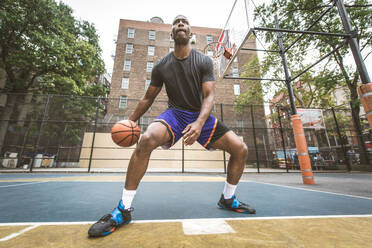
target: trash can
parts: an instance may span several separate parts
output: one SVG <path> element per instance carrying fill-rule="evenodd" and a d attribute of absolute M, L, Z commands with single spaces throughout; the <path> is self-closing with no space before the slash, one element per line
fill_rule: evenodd
<path fill-rule="evenodd" d="M 16 168 L 18 160 L 17 156 L 18 154 L 19 153 L 5 152 L 4 155 L 4 159 L 2 161 L 2 166 L 5 168 Z"/>
<path fill-rule="evenodd" d="M 40 168 L 42 163 L 43 158 L 43 154 L 37 154 L 34 159 L 33 169 L 34 168 Z"/>

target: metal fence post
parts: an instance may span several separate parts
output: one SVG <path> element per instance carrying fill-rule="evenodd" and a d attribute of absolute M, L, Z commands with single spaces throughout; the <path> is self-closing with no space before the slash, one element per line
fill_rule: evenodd
<path fill-rule="evenodd" d="M 224 171 L 225 175 L 227 173 L 226 162 L 226 156 L 225 151 L 223 151 L 224 167 Z M 221 102 L 220 106 L 221 120 L 223 123 L 223 105 Z"/>
<path fill-rule="evenodd" d="M 184 141 L 182 138 L 182 173 L 184 173 Z"/>
<path fill-rule="evenodd" d="M 286 170 L 288 174 L 289 170 L 289 169 L 287 160 L 285 144 L 284 136 L 283 132 L 281 119 L 280 108 L 281 107 L 277 106 L 278 117 L 279 121 L 280 128 L 279 128 L 281 136 L 282 141 L 282 145 L 283 149 L 285 162 L 286 166 Z M 278 167 L 279 165 L 279 156 L 278 158 Z"/>
<path fill-rule="evenodd" d="M 37 152 L 37 148 L 38 149 L 41 137 L 41 134 L 43 130 L 44 122 L 46 118 L 48 110 L 50 100 L 50 96 L 48 93 L 47 98 L 47 100 L 45 105 L 43 114 L 42 119 L 40 125 L 38 136 L 36 142 L 34 146 L 34 153 Z M 30 169 L 29 171 L 31 174 L 33 167 L 33 166 L 35 162 L 35 156 L 30 165 Z"/>
<path fill-rule="evenodd" d="M 257 172 L 260 173 L 260 165 L 259 163 L 258 152 L 256 138 L 255 127 L 254 120 L 253 109 L 253 105 L 250 105 L 251 111 L 251 118 L 252 124 L 253 136 L 255 149 L 256 157 L 257 168 Z"/>
<path fill-rule="evenodd" d="M 98 98 L 97 101 L 97 106 L 95 118 L 93 133 L 92 141 L 91 146 L 89 161 L 88 169 L 88 173 L 90 172 L 92 159 L 93 152 L 94 146 L 95 138 L 97 127 L 98 116 L 100 105 L 100 98 Z"/>
<path fill-rule="evenodd" d="M 346 149 L 345 149 L 343 140 L 341 134 L 339 126 L 337 120 L 334 108 L 333 107 L 331 108 L 333 116 L 336 126 L 336 130 L 341 143 L 342 150 L 344 155 L 344 159 L 346 163 L 348 171 L 351 171 L 351 167 L 348 161 L 349 161 L 348 157 L 347 156 Z"/>

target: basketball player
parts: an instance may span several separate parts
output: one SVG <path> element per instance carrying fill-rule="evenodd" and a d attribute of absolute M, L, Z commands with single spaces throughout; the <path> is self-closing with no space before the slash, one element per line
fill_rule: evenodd
<path fill-rule="evenodd" d="M 175 43 L 175 50 L 162 58 L 154 67 L 152 71 L 151 82 L 147 91 L 136 107 L 129 119 L 136 122 L 150 107 L 164 84 L 169 99 L 168 109 L 153 121 L 142 136 L 130 160 L 126 176 L 125 187 L 119 204 L 111 213 L 104 216 L 90 228 L 88 232 L 89 236 L 95 237 L 108 235 L 124 224 L 128 224 L 131 220 L 131 204 L 139 184 L 147 169 L 151 152 L 159 146 L 168 148 L 175 144 L 182 136 L 186 145 L 192 145 L 196 140 L 207 149 L 222 149 L 231 155 L 228 165 L 227 178 L 224 189 L 218 204 L 220 208 L 242 213 L 255 214 L 254 208 L 237 200 L 235 193 L 236 188 L 244 169 L 248 152 L 247 147 L 239 137 L 222 123 L 210 114 L 213 107 L 215 92 L 214 87 L 215 83 L 212 59 L 191 48 L 189 41 L 192 35 L 188 19 L 182 15 L 177 15 L 172 24 L 171 36 Z"/>

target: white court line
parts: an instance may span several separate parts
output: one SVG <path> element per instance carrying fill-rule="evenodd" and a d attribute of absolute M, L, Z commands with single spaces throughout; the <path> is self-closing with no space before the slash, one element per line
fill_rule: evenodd
<path fill-rule="evenodd" d="M 270 220 L 303 219 L 314 219 L 337 218 L 372 218 L 372 214 L 366 214 L 364 215 L 332 215 L 310 216 L 286 216 L 264 217 L 250 217 L 228 218 L 211 218 L 189 219 L 174 219 L 152 220 L 141 220 L 133 221 L 130 223 L 162 223 L 173 222 L 194 221 L 223 220 L 244 220 L 248 221 L 263 220 Z M 59 225 L 57 226 L 64 225 L 83 225 L 92 224 L 97 221 L 82 221 L 80 222 L 34 222 L 12 223 L 0 223 L 0 226 L 26 226 L 31 225 L 44 226 Z"/>
<path fill-rule="evenodd" d="M 27 185 L 33 184 L 46 183 L 50 181 L 42 181 L 40 182 L 36 182 L 26 183 L 16 184 L 1 186 L 0 187 L 1 188 L 13 187 Z"/>
<path fill-rule="evenodd" d="M 235 230 L 223 220 L 217 219 L 212 219 L 214 220 L 208 219 L 210 220 L 183 220 L 182 223 L 182 227 L 185 235 L 197 235 L 216 234 L 235 233 Z"/>
<path fill-rule="evenodd" d="M 351 195 L 347 194 L 337 193 L 325 191 L 309 189 L 307 189 L 299 187 L 289 186 L 277 184 L 270 183 L 260 182 L 249 180 L 247 181 L 250 182 L 262 184 L 266 184 L 269 185 L 276 186 L 293 189 L 309 191 L 324 193 L 332 194 L 337 195 L 350 197 L 359 198 L 363 199 L 372 200 L 372 198 L 368 197 L 360 196 Z"/>
<path fill-rule="evenodd" d="M 39 226 L 40 225 L 33 225 L 31 226 L 26 228 L 21 230 L 21 231 L 14 233 L 11 234 L 5 237 L 0 239 L 0 243 L 1 242 L 7 241 L 22 234 Z"/>

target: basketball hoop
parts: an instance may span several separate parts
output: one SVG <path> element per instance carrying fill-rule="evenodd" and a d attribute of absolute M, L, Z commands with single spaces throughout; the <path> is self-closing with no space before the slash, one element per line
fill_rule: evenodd
<path fill-rule="evenodd" d="M 213 61 L 216 66 L 217 66 L 219 62 L 219 58 L 222 54 L 226 59 L 230 59 L 232 56 L 232 49 L 230 48 L 226 48 L 224 43 L 218 42 L 212 42 L 208 44 L 207 44 L 204 49 L 203 51 L 205 55 L 209 56 Z M 221 48 L 222 46 L 222 50 Z"/>

